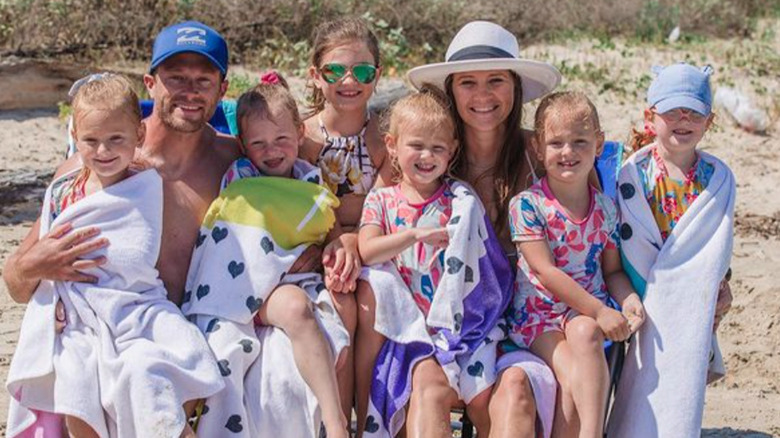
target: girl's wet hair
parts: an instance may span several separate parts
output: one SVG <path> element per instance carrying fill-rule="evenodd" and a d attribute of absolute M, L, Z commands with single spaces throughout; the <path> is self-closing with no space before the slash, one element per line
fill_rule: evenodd
<path fill-rule="evenodd" d="M 493 168 L 488 169 L 472 180 L 468 180 L 468 161 L 466 155 L 466 147 L 460 147 L 456 154 L 451 167 L 454 176 L 465 180 L 475 187 L 481 179 L 492 175 L 494 184 L 493 197 L 497 214 L 492 224 L 498 235 L 504 233 L 508 227 L 508 209 L 510 198 L 526 187 L 520 177 L 520 170 L 525 160 L 526 143 L 521 126 L 523 97 L 521 77 L 509 70 L 514 85 L 513 90 L 514 104 L 506 120 L 506 128 L 496 164 Z M 454 75 L 449 75 L 445 82 L 445 89 L 448 97 L 453 103 L 453 115 L 456 122 L 456 128 L 459 138 L 463 139 L 465 134 L 465 123 L 454 105 L 453 81 Z"/>
<path fill-rule="evenodd" d="M 131 116 L 136 123 L 141 123 L 142 115 L 139 104 L 139 100 L 131 82 L 127 77 L 117 74 L 104 74 L 98 79 L 87 82 L 80 86 L 76 92 L 71 103 L 73 118 L 73 125 L 76 130 L 81 115 L 86 111 L 96 110 L 105 111 L 121 110 Z"/>
<path fill-rule="evenodd" d="M 539 139 L 544 138 L 545 132 L 545 126 L 548 116 L 555 114 L 565 114 L 572 117 L 575 120 L 581 120 L 589 125 L 597 132 L 601 131 L 599 118 L 596 107 L 584 93 L 576 91 L 563 91 L 550 94 L 543 98 L 538 107 L 535 115 L 534 126 L 535 134 Z"/>
<path fill-rule="evenodd" d="M 380 52 L 378 40 L 365 21 L 358 18 L 342 18 L 322 23 L 316 27 L 313 33 L 313 48 L 309 64 L 318 69 L 322 66 L 322 60 L 327 53 L 336 47 L 355 42 L 365 44 L 374 59 L 375 67 L 380 67 Z M 309 92 L 307 99 L 308 105 L 312 115 L 321 112 L 324 108 L 326 101 L 323 92 L 311 81 L 306 85 Z"/>
<path fill-rule="evenodd" d="M 240 96 L 237 102 L 236 117 L 238 129 L 238 137 L 241 138 L 245 129 L 244 125 L 246 117 L 253 116 L 258 116 L 262 118 L 274 119 L 285 111 L 290 115 L 296 128 L 300 128 L 303 124 L 296 102 L 290 91 L 287 81 L 278 72 L 264 73 L 262 82 Z"/>
<path fill-rule="evenodd" d="M 454 141 L 455 150 L 451 152 L 454 157 L 457 152 L 459 142 L 451 101 L 441 90 L 431 84 L 424 84 L 417 93 L 410 94 L 400 99 L 392 105 L 383 121 L 383 131 L 397 138 L 411 124 L 425 127 L 428 131 L 442 130 L 448 133 Z M 397 167 L 397 163 L 393 162 L 394 170 L 399 177 L 401 172 Z"/>

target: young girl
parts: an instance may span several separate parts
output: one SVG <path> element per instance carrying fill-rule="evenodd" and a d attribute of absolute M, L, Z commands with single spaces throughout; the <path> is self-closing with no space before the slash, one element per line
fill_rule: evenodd
<path fill-rule="evenodd" d="M 628 159 L 619 176 L 619 199 L 622 221 L 620 231 L 624 264 L 634 286 L 643 297 L 648 319 L 630 346 L 619 384 L 609 426 L 610 436 L 698 436 L 701 426 L 708 371 L 723 373 L 722 362 L 713 334 L 718 294 L 726 287 L 732 246 L 735 185 L 733 174 L 722 161 L 696 148 L 714 119 L 711 112 L 710 67 L 699 68 L 683 63 L 656 69 L 657 76 L 648 89 L 648 108 L 645 112 L 645 133 L 636 132 L 631 142 L 642 148 Z"/>
<path fill-rule="evenodd" d="M 354 230 L 359 222 L 365 196 L 374 185 L 383 186 L 391 177 L 392 170 L 380 135 L 378 117 L 370 115 L 368 102 L 374 91 L 381 74 L 379 45 L 376 37 L 364 21 L 356 18 L 344 18 L 323 23 L 315 29 L 309 76 L 309 103 L 312 113 L 305 122 L 306 136 L 299 155 L 321 169 L 324 182 L 336 195 L 342 203 L 335 213 L 346 232 Z M 354 387 L 353 349 L 349 346 L 345 365 L 339 372 L 338 377 L 343 409 L 347 418 L 351 415 Z M 351 336 L 355 333 L 357 322 L 357 311 L 354 294 L 342 294 L 336 297 L 336 306 Z M 350 290 L 354 290 L 354 282 L 349 283 Z"/>
<path fill-rule="evenodd" d="M 322 421 L 328 437 L 347 437 L 348 422 L 341 410 L 335 372 L 335 362 L 329 339 L 334 341 L 336 355 L 348 342 L 348 337 L 318 273 L 289 273 L 295 246 L 302 249 L 325 240 L 331 243 L 324 249 L 325 285 L 333 292 L 340 292 L 344 286 L 342 279 L 350 276 L 357 254 L 347 254 L 337 237 L 341 232 L 332 210 L 339 203 L 326 187 L 321 187 L 320 170 L 297 157 L 304 130 L 296 105 L 284 79 L 275 72 L 263 75 L 261 84 L 242 95 L 237 102 L 238 137 L 244 157 L 235 161 L 224 175 L 220 199 L 224 202 L 221 212 L 213 206 L 208 215 L 216 218 L 211 232 L 213 248 L 203 245 L 208 254 L 195 254 L 192 269 L 196 270 L 188 286 L 205 296 L 185 297 L 184 313 L 228 317 L 231 322 L 246 323 L 245 314 L 225 313 L 218 307 L 226 304 L 208 300 L 211 296 L 235 300 L 235 293 L 255 292 L 245 302 L 239 298 L 238 305 L 261 326 L 273 326 L 283 330 L 292 346 L 294 364 L 318 401 L 322 412 Z M 246 351 L 222 350 L 222 338 L 215 332 L 213 337 L 206 324 L 207 337 L 223 367 L 223 372 L 238 395 L 245 391 L 248 398 L 243 401 L 246 421 L 264 427 L 265 418 L 253 414 L 252 398 L 248 395 L 261 387 L 262 381 L 255 387 L 247 376 L 256 356 L 249 360 L 243 355 L 256 350 L 262 355 L 279 354 L 265 345 L 261 349 L 256 337 L 248 339 Z M 231 417 L 243 418 L 241 411 L 218 399 L 206 401 L 209 406 L 220 406 L 220 411 L 201 417 L 207 435 L 216 434 Z M 211 262 L 226 258 L 235 261 L 227 267 L 230 289 L 217 289 L 218 279 L 210 269 Z M 313 193 L 301 209 L 295 209 L 300 192 Z M 244 226 L 260 231 L 260 235 L 244 234 Z M 248 208 L 242 215 L 232 217 L 230 212 Z M 306 406 L 294 406 L 295 411 L 306 411 Z M 275 394 L 290 403 L 285 394 Z M 298 223 L 295 214 L 304 214 Z M 237 341 L 228 339 L 228 348 Z M 204 292 L 203 284 L 209 284 L 208 292 Z M 216 413 L 215 423 L 208 418 Z M 296 226 L 291 229 L 284 228 L 291 223 Z M 239 198 L 248 200 L 245 206 Z M 227 223 L 216 225 L 221 219 Z M 259 248 L 261 257 L 255 256 Z"/>
<path fill-rule="evenodd" d="M 589 176 L 604 142 L 595 106 L 582 94 L 573 91 L 550 94 L 542 100 L 536 112 L 534 147 L 547 175 L 530 188 L 514 197 L 510 203 L 510 229 L 519 254 L 517 283 L 510 326 L 510 338 L 520 346 L 528 347 L 553 369 L 562 391 L 570 394 L 575 406 L 564 406 L 556 412 L 555 430 L 567 436 L 576 435 L 577 423 L 581 437 L 601 437 L 609 376 L 602 344 L 605 336 L 614 342 L 626 339 L 643 321 L 642 305 L 621 267 L 617 238 L 617 211 L 613 202 L 589 184 Z M 623 307 L 623 314 L 607 306 L 609 294 Z"/>
<path fill-rule="evenodd" d="M 381 73 L 379 46 L 376 36 L 361 19 L 347 18 L 323 23 L 315 30 L 309 75 L 311 79 L 309 101 L 313 113 L 306 121 L 306 139 L 301 150 L 301 156 L 322 169 L 324 181 L 340 199 L 342 204 L 337 212 L 341 224 L 348 230 L 358 225 L 365 196 L 377 181 L 389 181 L 392 170 L 380 135 L 378 119 L 370 114 L 368 103 L 376 87 Z"/>
<path fill-rule="evenodd" d="M 83 165 L 81 169 L 57 178 L 47 190 L 41 217 L 41 234 L 60 226 L 64 231 L 95 225 L 111 244 L 97 254 L 106 260 L 99 268 L 87 270 L 98 279 L 96 284 L 42 281 L 27 309 L 16 353 L 9 372 L 8 387 L 13 397 L 7 436 L 53 432 L 51 436 L 61 436 L 61 429 L 41 431 L 39 421 L 48 417 L 41 412 L 65 415 L 69 436 L 87 437 L 100 436 L 192 436 L 182 405 L 187 401 L 209 396 L 223 388 L 217 366 L 202 335 L 167 298 L 167 294 L 155 268 L 159 252 L 163 204 L 162 181 L 155 169 L 145 170 L 132 159 L 145 138 L 138 100 L 128 80 L 118 75 L 104 74 L 93 78 L 79 88 L 73 101 L 73 137 Z M 57 311 L 57 320 L 68 320 L 59 334 L 54 330 L 55 306 L 64 306 L 64 312 Z"/>
<path fill-rule="evenodd" d="M 386 338 L 384 345 L 374 339 L 364 344 L 374 351 L 362 352 L 369 359 L 362 365 L 374 370 L 366 416 L 359 420 L 358 431 L 373 436 L 395 436 L 405 423 L 408 436 L 442 437 L 451 435 L 448 411 L 462 400 L 471 412 L 472 403 L 480 396 L 487 395 L 496 378 L 496 343 L 503 335 L 497 324 L 511 297 L 511 274 L 497 240 L 488 224 L 484 208 L 467 185 L 445 177 L 458 146 L 454 122 L 447 97 L 436 88 L 423 88 L 420 93 L 403 98 L 392 107 L 386 141 L 388 152 L 399 175 L 398 185 L 373 189 L 366 198 L 359 234 L 359 248 L 364 264 L 373 265 L 363 277 L 371 287 L 372 330 L 374 338 Z M 478 433 L 486 435 L 488 426 L 484 425 Z M 504 266 L 503 270 L 494 270 L 493 266 Z M 494 263 L 498 258 L 504 265 Z"/>

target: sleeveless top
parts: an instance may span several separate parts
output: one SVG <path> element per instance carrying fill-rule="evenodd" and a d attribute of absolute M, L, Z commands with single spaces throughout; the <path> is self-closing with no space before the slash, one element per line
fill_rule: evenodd
<path fill-rule="evenodd" d="M 327 131 L 321 118 L 319 118 L 320 129 L 325 140 L 316 163 L 321 170 L 324 184 L 338 197 L 349 194 L 366 195 L 373 185 L 377 171 L 373 164 L 369 155 L 365 139 L 365 134 L 371 117 L 367 115 L 366 120 L 360 132 L 356 135 L 336 137 L 331 137 Z"/>
<path fill-rule="evenodd" d="M 52 183 L 52 195 L 50 199 L 50 209 L 52 221 L 64 211 L 69 206 L 86 197 L 86 185 L 89 175 L 89 170 L 85 168 L 77 169 L 62 176 Z"/>

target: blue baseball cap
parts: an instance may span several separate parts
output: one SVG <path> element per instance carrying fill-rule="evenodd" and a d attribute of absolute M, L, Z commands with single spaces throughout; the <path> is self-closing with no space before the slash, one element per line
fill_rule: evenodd
<path fill-rule="evenodd" d="M 659 113 L 664 113 L 679 108 L 689 109 L 706 116 L 710 114 L 712 103 L 712 93 L 709 78 L 712 73 L 712 67 L 708 66 L 698 68 L 686 63 L 679 63 L 664 67 L 655 67 L 653 70 L 657 75 L 648 89 L 647 102 Z"/>
<path fill-rule="evenodd" d="M 205 24 L 195 21 L 188 21 L 169 26 L 161 30 L 154 42 L 150 73 L 168 58 L 177 54 L 186 52 L 195 53 L 205 56 L 220 70 L 222 74 L 226 75 L 228 64 L 228 54 L 227 43 L 219 33 Z"/>

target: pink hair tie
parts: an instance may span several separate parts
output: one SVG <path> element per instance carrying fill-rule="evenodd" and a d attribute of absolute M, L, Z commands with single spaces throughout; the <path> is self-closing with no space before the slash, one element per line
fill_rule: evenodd
<path fill-rule="evenodd" d="M 264 84 L 281 84 L 281 79 L 277 72 L 273 70 L 270 70 L 261 75 L 260 82 Z"/>

